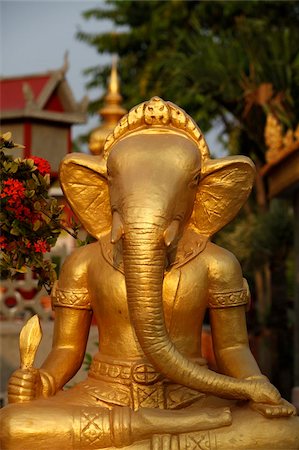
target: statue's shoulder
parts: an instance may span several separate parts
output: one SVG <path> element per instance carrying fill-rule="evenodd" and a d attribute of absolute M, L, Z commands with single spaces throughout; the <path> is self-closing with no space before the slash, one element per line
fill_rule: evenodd
<path fill-rule="evenodd" d="M 99 246 L 99 242 L 93 242 L 95 243 L 88 244 L 77 248 L 73 250 L 73 251 L 66 259 L 64 264 L 70 266 L 85 265 L 89 263 L 97 252 L 98 252 Z"/>
<path fill-rule="evenodd" d="M 95 242 L 81 247 L 76 248 L 66 259 L 62 267 L 59 279 L 59 285 L 64 286 L 81 287 L 87 285 L 87 278 L 88 268 L 91 263 L 94 259 L 99 251 L 99 243 Z"/>
<path fill-rule="evenodd" d="M 233 289 L 243 286 L 243 279 L 240 264 L 235 255 L 226 249 L 208 241 L 204 252 L 204 256 L 208 268 L 210 289 L 217 291 Z"/>

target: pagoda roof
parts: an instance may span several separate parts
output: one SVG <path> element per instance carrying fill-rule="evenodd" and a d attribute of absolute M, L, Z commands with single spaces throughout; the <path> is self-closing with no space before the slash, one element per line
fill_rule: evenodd
<path fill-rule="evenodd" d="M 68 69 L 68 64 L 67 57 L 65 57 L 64 65 L 59 69 L 42 73 L 0 78 L 0 108 L 2 120 L 13 120 L 33 118 L 42 120 L 64 122 L 72 124 L 86 122 L 86 113 L 88 100 L 85 96 L 81 102 L 76 102 L 70 87 L 66 79 L 65 75 Z"/>

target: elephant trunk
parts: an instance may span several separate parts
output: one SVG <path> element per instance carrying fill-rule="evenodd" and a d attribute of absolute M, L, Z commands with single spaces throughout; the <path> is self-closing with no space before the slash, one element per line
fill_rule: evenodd
<path fill-rule="evenodd" d="M 232 398 L 247 398 L 245 382 L 221 375 L 195 363 L 181 354 L 170 339 L 165 325 L 162 294 L 164 271 L 166 256 L 166 251 L 163 239 L 163 229 L 159 226 L 144 224 L 138 224 L 130 227 L 125 232 L 123 242 L 123 253 L 128 305 L 131 318 L 139 342 L 145 354 L 159 372 L 172 381 L 200 391 L 221 396 L 228 396 Z"/>

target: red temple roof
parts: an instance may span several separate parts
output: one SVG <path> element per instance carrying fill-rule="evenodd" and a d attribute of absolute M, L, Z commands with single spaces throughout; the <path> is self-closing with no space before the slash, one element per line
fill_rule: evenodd
<path fill-rule="evenodd" d="M 1 110 L 5 111 L 9 110 L 13 110 L 24 109 L 26 105 L 26 102 L 23 91 L 23 87 L 25 83 L 29 85 L 33 94 L 34 94 L 34 98 L 37 98 L 45 87 L 45 86 L 50 79 L 50 75 L 34 75 L 32 76 L 25 76 L 13 78 L 4 78 L 0 80 L 0 88 L 1 96 L 0 98 Z"/>
<path fill-rule="evenodd" d="M 69 64 L 66 57 L 64 63 L 61 69 L 39 74 L 28 75 L 13 77 L 4 77 L 0 79 L 0 108 L 2 121 L 11 120 L 35 119 L 42 120 L 68 123 L 69 124 L 82 123 L 86 122 L 87 97 L 80 102 L 76 102 L 65 76 Z"/>

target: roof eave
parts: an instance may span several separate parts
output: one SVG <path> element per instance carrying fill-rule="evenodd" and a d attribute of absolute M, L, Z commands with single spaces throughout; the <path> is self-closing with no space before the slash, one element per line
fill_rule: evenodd
<path fill-rule="evenodd" d="M 86 123 L 87 119 L 87 114 L 80 112 L 69 112 L 65 113 L 55 112 L 43 110 L 28 110 L 25 109 L 21 110 L 17 110 L 1 111 L 1 120 L 28 119 L 35 119 L 55 122 L 59 122 L 73 124 L 82 124 Z"/>

